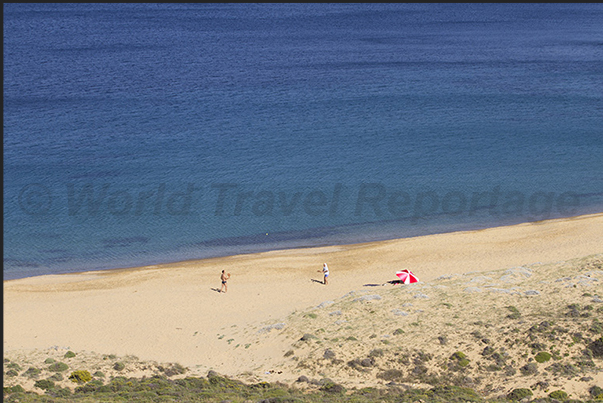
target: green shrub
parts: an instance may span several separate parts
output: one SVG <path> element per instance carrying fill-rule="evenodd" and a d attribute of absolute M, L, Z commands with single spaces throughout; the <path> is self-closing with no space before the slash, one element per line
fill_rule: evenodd
<path fill-rule="evenodd" d="M 588 345 L 588 347 L 592 353 L 593 357 L 603 357 L 603 337 L 600 337 L 600 338 L 594 341 Z"/>
<path fill-rule="evenodd" d="M 594 333 L 599 334 L 603 333 L 603 322 L 598 321 L 600 320 L 595 319 L 592 324 L 589 330 Z"/>
<path fill-rule="evenodd" d="M 72 372 L 68 379 L 72 380 L 74 382 L 80 383 L 84 383 L 89 382 L 92 378 L 91 374 L 88 371 L 84 370 L 78 370 L 80 371 L 76 371 Z"/>
<path fill-rule="evenodd" d="M 61 398 L 69 398 L 71 395 L 71 391 L 68 387 L 63 388 L 57 387 L 56 388 L 48 390 L 46 392 L 49 396 Z"/>
<path fill-rule="evenodd" d="M 559 390 L 558 390 L 551 392 L 549 395 L 550 398 L 563 401 L 568 399 L 568 395 L 566 392 Z"/>
<path fill-rule="evenodd" d="M 31 378 L 36 378 L 40 375 L 42 371 L 39 369 L 34 367 L 30 367 L 30 368 L 22 374 L 25 376 Z"/>
<path fill-rule="evenodd" d="M 546 368 L 547 371 L 555 375 L 558 375 L 570 377 L 577 376 L 580 372 L 579 368 L 569 363 L 565 363 L 559 362 L 551 365 Z"/>
<path fill-rule="evenodd" d="M 547 347 L 545 344 L 538 342 L 534 342 L 536 343 L 532 343 L 528 346 L 532 348 L 532 351 L 535 355 L 537 351 L 541 351 L 547 349 Z"/>
<path fill-rule="evenodd" d="M 57 361 L 52 358 L 47 358 L 44 362 L 47 364 L 51 364 Z"/>
<path fill-rule="evenodd" d="M 598 386 L 592 386 L 589 390 L 590 395 L 598 400 L 599 396 L 603 396 L 603 388 L 602 388 Z"/>
<path fill-rule="evenodd" d="M 372 357 L 368 357 L 370 358 L 365 358 L 361 360 L 360 361 L 360 365 L 363 367 L 371 367 L 375 365 L 375 359 Z"/>
<path fill-rule="evenodd" d="M 45 390 L 53 389 L 55 386 L 54 382 L 46 379 L 44 380 L 39 380 L 34 383 L 34 387 L 39 388 Z"/>
<path fill-rule="evenodd" d="M 74 391 L 76 394 L 85 393 L 93 393 L 97 391 L 102 387 L 103 387 L 103 382 L 99 380 L 93 380 L 82 386 L 77 387 Z"/>
<path fill-rule="evenodd" d="M 533 393 L 530 389 L 524 388 L 517 388 L 519 389 L 515 389 L 508 394 L 507 396 L 508 400 L 519 401 L 527 397 L 532 397 Z"/>
<path fill-rule="evenodd" d="M 319 390 L 324 391 L 330 393 L 344 393 L 346 390 L 343 386 L 332 382 L 333 381 L 327 381 Z"/>
<path fill-rule="evenodd" d="M 63 377 L 60 373 L 56 373 L 51 376 L 47 378 L 47 379 L 51 381 L 58 382 L 62 381 L 64 379 Z"/>
<path fill-rule="evenodd" d="M 535 359 L 538 363 L 543 363 L 549 361 L 551 358 L 551 354 L 550 354 L 547 352 L 538 352 L 540 353 L 536 354 Z"/>
<path fill-rule="evenodd" d="M 391 381 L 400 380 L 402 379 L 404 375 L 403 371 L 395 369 L 390 369 L 377 374 L 377 378 L 379 378 L 387 381 Z"/>
<path fill-rule="evenodd" d="M 459 360 L 458 361 L 459 366 L 464 367 L 466 367 L 469 363 L 471 361 L 467 360 L 469 359 L 463 358 Z"/>
<path fill-rule="evenodd" d="M 462 352 L 458 351 L 451 355 L 450 359 L 454 359 L 458 360 L 465 359 L 466 357 L 466 355 Z"/>
<path fill-rule="evenodd" d="M 300 339 L 300 341 L 309 341 L 315 339 L 317 339 L 317 337 L 311 334 L 305 333 Z"/>
<path fill-rule="evenodd" d="M 370 357 L 381 357 L 385 354 L 384 353 L 383 349 L 377 348 L 378 349 L 373 349 L 369 354 Z"/>
<path fill-rule="evenodd" d="M 507 306 L 507 308 L 511 313 L 506 317 L 512 319 L 517 319 L 521 317 L 521 314 L 517 308 L 513 306 Z"/>
<path fill-rule="evenodd" d="M 502 367 L 506 363 L 506 359 L 504 355 L 499 352 L 493 352 L 490 357 L 496 364 L 497 365 Z"/>
<path fill-rule="evenodd" d="M 512 376 L 516 374 L 517 370 L 510 365 L 506 365 L 504 368 L 505 374 L 507 376 Z"/>
<path fill-rule="evenodd" d="M 63 372 L 69 369 L 69 367 L 67 364 L 60 362 L 55 362 L 48 367 L 48 370 L 52 372 Z"/>
<path fill-rule="evenodd" d="M 188 369 L 180 364 L 179 363 L 175 363 L 171 365 L 170 370 L 174 375 L 182 374 L 186 373 Z M 170 376 L 172 375 L 167 375 Z"/>
<path fill-rule="evenodd" d="M 525 376 L 534 375 L 538 373 L 538 371 L 535 363 L 529 363 L 520 368 L 520 370 L 521 374 Z"/>
<path fill-rule="evenodd" d="M 187 370 L 186 368 L 181 365 L 177 363 L 173 363 L 166 367 L 160 366 L 157 367 L 159 371 L 163 372 L 166 376 L 170 377 L 175 375 L 184 374 Z"/>
<path fill-rule="evenodd" d="M 22 369 L 20 365 L 16 363 L 11 363 L 7 365 L 7 368 L 11 369 L 15 369 L 16 371 L 20 371 Z"/>
<path fill-rule="evenodd" d="M 69 351 L 65 353 L 64 358 L 72 358 L 76 356 L 75 352 Z"/>
<path fill-rule="evenodd" d="M 460 367 L 466 367 L 470 362 L 466 357 L 466 356 L 463 352 L 457 351 L 449 357 L 451 361 L 452 360 L 455 360 Z"/>
<path fill-rule="evenodd" d="M 336 358 L 336 356 L 335 352 L 331 349 L 327 348 L 324 352 L 323 354 L 323 358 L 332 360 Z"/>
<path fill-rule="evenodd" d="M 482 400 L 476 391 L 470 388 L 450 385 L 451 386 L 436 386 L 432 389 L 426 392 L 428 397 L 419 399 L 431 402 L 470 402 L 480 402 Z M 413 392 L 412 388 L 409 392 Z M 415 401 L 416 399 L 410 400 Z"/>
<path fill-rule="evenodd" d="M 404 330 L 403 330 L 399 328 L 397 329 L 392 333 L 395 335 L 399 335 L 405 333 Z"/>
<path fill-rule="evenodd" d="M 17 385 L 10 387 L 4 389 L 8 389 L 10 392 L 8 393 L 24 393 L 25 391 L 21 385 Z"/>
<path fill-rule="evenodd" d="M 117 371 L 123 371 L 121 370 L 125 369 L 125 364 L 124 364 L 121 362 L 117 362 L 113 365 L 113 369 Z"/>
<path fill-rule="evenodd" d="M 4 374 L 9 377 L 13 377 L 18 375 L 18 372 L 16 371 L 17 370 L 11 369 L 9 370 Z"/>
<path fill-rule="evenodd" d="M 105 376 L 105 374 L 104 373 L 100 371 L 96 371 L 93 375 L 94 377 L 99 378 L 104 378 Z"/>

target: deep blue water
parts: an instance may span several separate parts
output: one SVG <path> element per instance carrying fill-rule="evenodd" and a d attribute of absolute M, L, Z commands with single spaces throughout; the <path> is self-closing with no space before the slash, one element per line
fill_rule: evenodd
<path fill-rule="evenodd" d="M 358 242 L 501 225 L 603 211 L 603 4 L 346 4 L 4 4 L 4 280 L 46 274 L 134 266 L 280 248 Z"/>

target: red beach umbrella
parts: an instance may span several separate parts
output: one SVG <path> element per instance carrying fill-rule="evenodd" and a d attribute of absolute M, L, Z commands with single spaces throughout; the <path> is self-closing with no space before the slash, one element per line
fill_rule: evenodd
<path fill-rule="evenodd" d="M 399 277 L 403 284 L 407 284 L 414 283 L 419 281 L 417 277 L 410 271 L 408 269 L 404 269 L 400 271 L 395 272 L 397 273 L 395 274 Z"/>

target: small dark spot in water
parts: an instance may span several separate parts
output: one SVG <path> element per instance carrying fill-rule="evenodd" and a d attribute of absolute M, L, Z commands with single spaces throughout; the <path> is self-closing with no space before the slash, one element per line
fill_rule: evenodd
<path fill-rule="evenodd" d="M 333 231 L 325 230 L 314 230 L 310 231 L 298 231 L 280 232 L 262 233 L 251 235 L 235 237 L 228 237 L 209 240 L 198 243 L 197 245 L 209 247 L 214 246 L 241 246 L 274 243 L 324 237 L 333 233 Z"/>

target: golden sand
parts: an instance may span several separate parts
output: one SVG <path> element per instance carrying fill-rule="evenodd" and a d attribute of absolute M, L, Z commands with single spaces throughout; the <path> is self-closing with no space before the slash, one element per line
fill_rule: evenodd
<path fill-rule="evenodd" d="M 235 375 L 247 372 L 260 374 L 282 363 L 284 354 L 292 344 L 284 338 L 273 338 L 270 343 L 257 343 L 258 328 L 285 322 L 294 312 L 307 310 L 327 301 L 335 301 L 351 291 L 365 289 L 396 279 L 395 271 L 405 268 L 412 270 L 424 283 L 446 275 L 488 272 L 525 265 L 551 264 L 603 252 L 603 214 L 590 215 L 472 231 L 450 233 L 354 245 L 285 250 L 136 268 L 60 275 L 49 275 L 4 282 L 4 355 L 68 349 L 73 351 L 135 356 L 142 360 L 179 363 L 202 372 L 210 368 L 227 375 Z M 227 293 L 219 293 L 221 270 L 231 273 Z M 330 267 L 329 285 L 323 286 L 321 270 L 325 261 Z M 284 380 L 294 380 L 297 375 L 291 372 Z"/>

